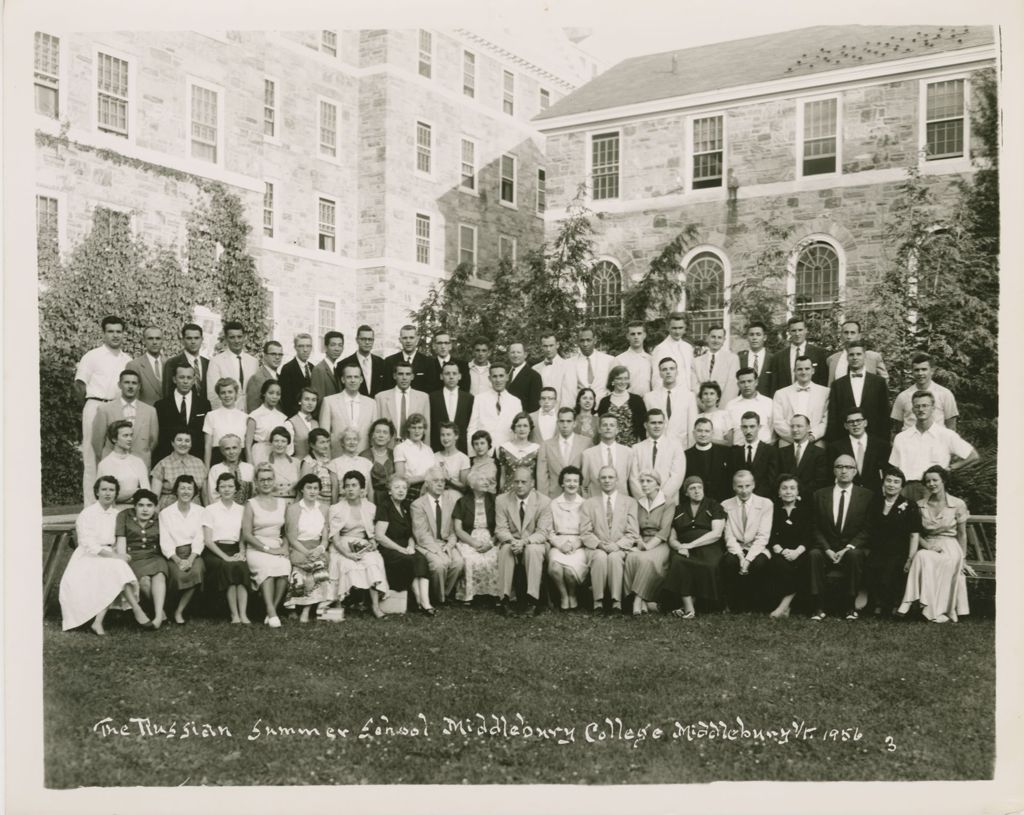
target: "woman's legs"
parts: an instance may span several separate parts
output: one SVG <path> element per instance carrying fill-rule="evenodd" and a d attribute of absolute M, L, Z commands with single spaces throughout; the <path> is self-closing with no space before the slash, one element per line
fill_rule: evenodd
<path fill-rule="evenodd" d="M 239 617 L 242 624 L 250 624 L 250 620 L 247 616 L 248 590 L 247 586 L 243 584 L 239 584 L 234 587 L 236 595 L 236 602 L 239 613 Z"/>
<path fill-rule="evenodd" d="M 102 636 L 106 633 L 103 627 L 103 621 L 108 609 L 104 608 L 95 617 L 90 627 L 93 632 Z"/>
<path fill-rule="evenodd" d="M 185 622 L 183 614 L 194 594 L 196 588 L 192 587 L 182 591 L 179 597 L 176 609 L 174 613 L 174 619 L 176 623 L 181 624 Z"/>
<path fill-rule="evenodd" d="M 229 608 L 231 623 L 237 624 L 241 623 L 237 601 L 236 586 L 230 585 L 226 591 L 226 597 Z"/>
<path fill-rule="evenodd" d="M 127 584 L 124 588 L 123 595 L 128 602 L 130 606 L 136 621 L 141 625 L 148 625 L 151 621 L 149 617 L 145 614 L 138 601 L 137 591 L 135 586 L 131 584 Z"/>
<path fill-rule="evenodd" d="M 551 578 L 558 590 L 560 598 L 560 608 L 563 610 L 569 610 L 569 605 L 568 592 L 565 583 L 565 574 L 562 565 L 558 563 L 551 563 L 549 567 L 549 573 Z"/>
<path fill-rule="evenodd" d="M 166 575 L 159 573 L 152 576 L 151 581 L 151 587 L 154 609 L 153 623 L 155 627 L 159 628 L 166 620 L 165 606 L 166 598 Z"/>
<path fill-rule="evenodd" d="M 568 597 L 568 605 L 569 609 L 576 609 L 578 605 L 577 592 L 579 582 L 574 572 L 570 569 L 563 569 L 565 587 Z"/>
<path fill-rule="evenodd" d="M 791 593 L 783 596 L 776 608 L 770 613 L 770 617 L 776 619 L 788 617 L 790 613 L 790 606 L 795 596 L 795 593 Z"/>
<path fill-rule="evenodd" d="M 274 599 L 276 578 L 268 577 L 260 584 L 259 589 L 266 608 L 266 618 L 272 619 L 277 617 L 276 604 Z"/>
<path fill-rule="evenodd" d="M 385 616 L 380 607 L 380 600 L 382 593 L 375 588 L 371 587 L 368 592 L 370 600 L 371 610 L 374 616 L 379 619 Z"/>
<path fill-rule="evenodd" d="M 421 610 L 427 611 L 432 609 L 429 596 L 429 578 L 423 577 L 418 577 L 413 579 L 411 586 L 415 599 Z"/>

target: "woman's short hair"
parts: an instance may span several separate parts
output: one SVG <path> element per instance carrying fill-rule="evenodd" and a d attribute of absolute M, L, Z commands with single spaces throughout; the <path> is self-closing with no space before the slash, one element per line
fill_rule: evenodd
<path fill-rule="evenodd" d="M 483 483 L 491 481 L 491 475 L 479 468 L 477 469 L 472 469 L 467 473 L 466 480 L 467 486 L 474 491 L 483 489 Z"/>
<path fill-rule="evenodd" d="M 270 433 L 268 437 L 270 441 L 279 436 L 285 438 L 289 444 L 292 440 L 292 436 L 288 429 L 283 426 L 276 426 Z"/>
<path fill-rule="evenodd" d="M 796 482 L 799 496 L 801 492 L 799 479 L 795 474 L 789 473 L 781 473 L 777 478 L 775 484 L 775 491 L 776 495 L 784 482 L 791 481 Z"/>
<path fill-rule="evenodd" d="M 105 482 L 113 485 L 115 489 L 115 492 L 119 493 L 120 487 L 118 480 L 113 475 L 103 475 L 96 479 L 93 486 L 94 497 L 98 498 L 98 493 L 100 485 Z"/>
<path fill-rule="evenodd" d="M 232 433 L 227 433 L 220 437 L 219 441 L 217 446 L 221 448 L 223 447 L 225 441 L 237 441 L 241 446 L 242 442 L 241 437 L 236 434 Z"/>
<path fill-rule="evenodd" d="M 350 425 L 343 429 L 339 436 L 339 440 L 344 443 L 346 439 L 354 436 L 358 442 L 361 438 L 361 435 L 359 431 L 356 427 Z"/>
<path fill-rule="evenodd" d="M 689 487 L 695 484 L 698 484 L 704 487 L 704 482 L 702 477 L 696 475 L 686 476 L 682 485 L 682 490 L 685 494 Z"/>
<path fill-rule="evenodd" d="M 302 497 L 304 487 L 308 484 L 316 484 L 319 490 L 321 483 L 319 478 L 311 472 L 304 475 L 296 482 L 294 494 L 296 498 Z"/>
<path fill-rule="evenodd" d="M 402 433 L 403 437 L 407 438 L 409 434 L 409 429 L 416 425 L 421 425 L 425 428 L 427 424 L 426 420 L 423 414 L 418 413 L 414 413 L 408 416 L 402 428 Z"/>
<path fill-rule="evenodd" d="M 366 479 L 362 472 L 355 470 L 348 470 L 343 476 L 341 482 L 343 486 L 350 480 L 356 480 L 362 490 L 366 485 Z"/>
<path fill-rule="evenodd" d="M 456 423 L 449 421 L 444 421 L 438 424 L 438 428 L 439 434 L 441 430 L 449 429 L 453 431 L 456 438 L 459 438 L 460 432 L 458 425 Z"/>
<path fill-rule="evenodd" d="M 229 377 L 223 377 L 218 379 L 215 385 L 215 393 L 219 396 L 224 388 L 230 387 L 235 389 L 236 393 L 240 390 L 240 385 L 236 379 Z"/>
<path fill-rule="evenodd" d="M 215 487 L 219 490 L 221 482 L 232 481 L 237 491 L 240 487 L 239 480 L 235 473 L 229 472 L 223 472 L 217 477 Z"/>
<path fill-rule="evenodd" d="M 524 411 L 515 415 L 512 420 L 510 427 L 513 431 L 516 425 L 522 420 L 528 421 L 528 423 L 531 434 L 534 430 L 534 422 L 529 413 Z"/>
<path fill-rule="evenodd" d="M 280 387 L 280 382 L 275 379 L 267 379 L 262 383 L 260 390 L 260 396 L 262 400 L 265 397 L 271 386 L 276 386 Z"/>
<path fill-rule="evenodd" d="M 198 486 L 195 478 L 189 474 L 181 474 L 175 480 L 172 489 L 172 495 L 173 493 L 176 497 L 179 489 L 182 484 L 190 484 L 193 488 L 194 494 L 198 492 Z"/>
<path fill-rule="evenodd" d="M 889 464 L 884 467 L 882 473 L 883 481 L 885 477 L 892 476 L 896 477 L 900 479 L 901 485 L 905 486 L 907 479 L 905 474 L 899 467 Z"/>
<path fill-rule="evenodd" d="M 310 431 L 307 437 L 307 443 L 310 448 L 321 438 L 330 439 L 330 432 L 323 428 L 317 427 Z"/>
<path fill-rule="evenodd" d="M 119 434 L 120 430 L 126 427 L 133 428 L 132 422 L 124 419 L 109 422 L 106 435 L 108 440 L 111 444 L 115 443 Z"/>
<path fill-rule="evenodd" d="M 389 491 L 394 484 L 399 481 L 404 482 L 408 488 L 409 484 L 409 481 L 407 477 L 403 475 L 397 473 L 393 473 L 387 480 L 387 487 Z"/>
<path fill-rule="evenodd" d="M 922 483 L 930 472 L 931 473 L 937 474 L 942 482 L 944 487 L 948 486 L 949 475 L 949 471 L 941 466 L 936 464 L 927 468 L 922 475 Z"/>
<path fill-rule="evenodd" d="M 471 437 L 471 445 L 480 439 L 486 439 L 489 448 L 493 448 L 493 439 L 490 433 L 485 430 L 476 430 Z"/>
<path fill-rule="evenodd" d="M 303 387 L 300 391 L 298 398 L 300 402 L 302 398 L 307 393 L 315 396 L 318 404 L 320 400 L 320 396 L 318 392 L 310 387 Z"/>
<path fill-rule="evenodd" d="M 613 391 L 613 384 L 616 378 L 623 374 L 629 374 L 629 369 L 623 365 L 613 365 L 609 371 L 606 384 L 606 389 L 609 393 Z"/>
<path fill-rule="evenodd" d="M 560 487 L 563 485 L 565 477 L 568 475 L 575 475 L 579 477 L 582 482 L 582 471 L 577 467 L 570 465 L 563 468 L 560 472 L 558 478 L 558 483 Z"/>
<path fill-rule="evenodd" d="M 269 472 L 276 477 L 276 472 L 272 463 L 265 460 L 254 466 L 254 471 L 253 478 L 254 482 L 259 480 L 259 475 L 264 472 Z"/>
<path fill-rule="evenodd" d="M 653 469 L 646 469 L 639 472 L 637 477 L 638 479 L 649 478 L 655 480 L 660 487 L 662 483 L 662 479 L 659 473 L 658 473 Z"/>
<path fill-rule="evenodd" d="M 136 505 L 143 500 L 148 500 L 154 504 L 158 504 L 158 498 L 156 494 L 150 490 L 142 488 L 139 488 L 132 496 L 131 501 L 132 505 Z"/>
<path fill-rule="evenodd" d="M 387 428 L 391 437 L 395 437 L 396 429 L 394 423 L 390 420 L 386 418 L 377 418 L 370 426 L 370 436 L 372 437 L 377 427 L 382 426 Z"/>
<path fill-rule="evenodd" d="M 596 412 L 597 404 L 596 393 L 592 388 L 586 387 L 578 391 L 575 403 L 575 409 L 577 416 L 582 412 L 581 403 L 582 396 L 586 393 L 590 393 L 594 400 L 594 406 L 590 412 L 592 413 Z"/>
<path fill-rule="evenodd" d="M 714 391 L 719 401 L 721 400 L 722 394 L 722 389 L 718 382 L 714 381 L 708 381 L 701 383 L 698 389 L 698 399 L 705 389 Z"/>

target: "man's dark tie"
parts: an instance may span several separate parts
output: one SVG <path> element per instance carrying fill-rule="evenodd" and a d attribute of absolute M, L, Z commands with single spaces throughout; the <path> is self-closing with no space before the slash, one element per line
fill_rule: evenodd
<path fill-rule="evenodd" d="M 746 463 L 749 467 L 752 463 L 752 445 L 747 444 L 746 449 Z"/>
<path fill-rule="evenodd" d="M 755 355 L 751 355 L 751 366 L 750 366 L 753 370 L 755 377 L 759 377 L 759 373 L 758 369 L 757 358 Z"/>
<path fill-rule="evenodd" d="M 715 353 L 711 353 L 709 361 L 709 379 L 713 373 L 714 368 L 715 364 Z"/>
<path fill-rule="evenodd" d="M 238 370 L 239 384 L 240 386 L 244 385 L 244 372 L 241 355 L 239 354 L 235 356 L 237 356 L 238 362 Z"/>
<path fill-rule="evenodd" d="M 863 378 L 863 373 L 852 373 L 850 374 L 851 378 Z"/>
<path fill-rule="evenodd" d="M 500 392 L 497 392 L 496 397 L 496 410 L 497 414 L 501 414 L 500 396 Z"/>
<path fill-rule="evenodd" d="M 525 500 L 520 500 L 519 505 L 519 514 L 520 530 L 522 531 L 524 527 L 525 523 Z"/>
<path fill-rule="evenodd" d="M 180 400 L 179 411 L 179 418 L 181 422 L 182 426 L 187 426 L 188 421 L 186 405 L 186 400 L 184 396 L 181 396 Z"/>
<path fill-rule="evenodd" d="M 845 501 L 846 489 L 841 490 L 836 521 L 836 529 L 841 535 L 843 525 L 845 505 Z"/>
<path fill-rule="evenodd" d="M 440 498 L 435 499 L 435 500 L 435 512 L 436 534 L 439 539 L 442 535 L 442 518 L 443 520 L 441 502 Z"/>
<path fill-rule="evenodd" d="M 671 419 L 672 415 L 671 395 L 671 391 L 666 391 L 666 415 L 668 419 Z"/>
<path fill-rule="evenodd" d="M 655 440 L 653 441 L 652 464 L 652 469 L 656 465 L 657 451 L 657 441 Z"/>
<path fill-rule="evenodd" d="M 303 376 L 304 385 L 309 386 L 310 384 L 310 378 L 308 366 L 302 363 L 301 368 Z"/>
<path fill-rule="evenodd" d="M 193 368 L 195 376 L 195 381 L 197 384 L 201 383 L 202 376 L 201 375 L 201 365 L 198 359 L 195 364 L 194 362 Z"/>

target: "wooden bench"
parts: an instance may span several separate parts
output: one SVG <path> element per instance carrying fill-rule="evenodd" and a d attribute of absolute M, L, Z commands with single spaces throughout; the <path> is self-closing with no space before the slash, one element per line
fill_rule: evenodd
<path fill-rule="evenodd" d="M 996 524 L 996 516 L 988 515 L 972 515 L 968 518 L 966 531 L 967 537 L 967 554 L 966 561 L 977 573 L 977 578 L 968 578 L 968 583 L 971 594 L 986 598 L 994 598 L 996 575 L 996 550 L 995 546 Z"/>

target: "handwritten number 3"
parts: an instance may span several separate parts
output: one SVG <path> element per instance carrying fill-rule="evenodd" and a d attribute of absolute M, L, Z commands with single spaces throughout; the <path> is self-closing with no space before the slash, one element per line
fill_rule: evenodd
<path fill-rule="evenodd" d="M 887 752 L 893 752 L 896 750 L 896 746 L 894 740 L 891 736 L 885 736 L 885 742 L 887 746 Z"/>

